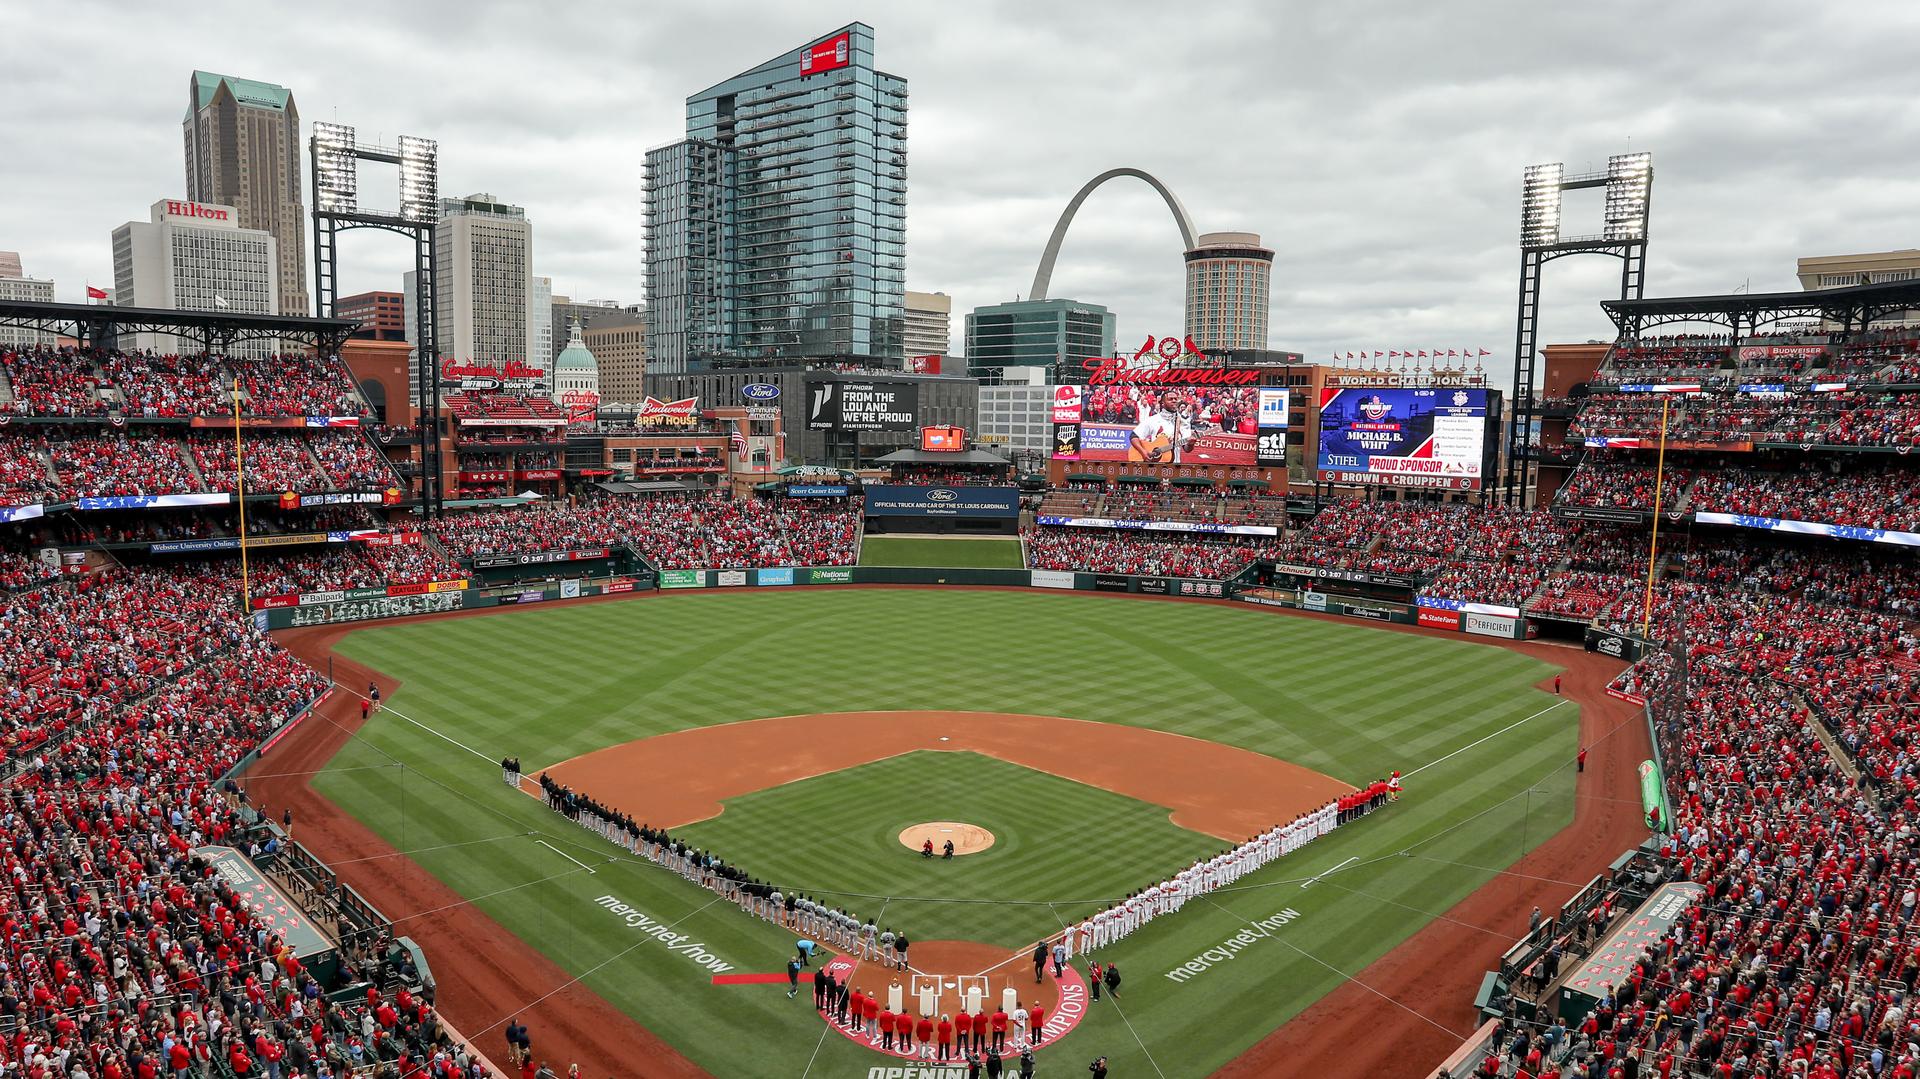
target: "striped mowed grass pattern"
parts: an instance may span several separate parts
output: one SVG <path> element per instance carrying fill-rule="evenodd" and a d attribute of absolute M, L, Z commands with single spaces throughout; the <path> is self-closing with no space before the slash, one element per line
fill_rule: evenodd
<path fill-rule="evenodd" d="M 1356 783 L 1438 759 L 1556 704 L 1532 685 L 1553 668 L 1500 648 L 1236 608 L 1071 594 L 822 588 L 769 593 L 691 593 L 370 629 L 348 636 L 341 650 L 403 680 L 392 708 L 473 748 L 478 757 L 388 714 L 343 749 L 315 784 L 421 865 L 717 1075 L 799 1075 L 817 1044 L 813 1074 L 861 1074 L 878 1059 L 821 1028 L 779 990 L 730 989 L 705 1011 L 708 972 L 641 939 L 593 903 L 610 894 L 688 932 L 741 970 L 777 970 L 793 943 L 783 931 L 748 919 L 667 873 L 632 861 L 501 784 L 493 760 L 517 752 L 530 770 L 604 746 L 698 725 L 810 712 L 921 709 L 1027 712 L 1154 727 L 1269 753 Z M 1570 702 L 1413 776 L 1406 800 L 1132 936 L 1113 952 L 1129 970 L 1126 1017 L 1095 1008 L 1067 1044 L 1107 1054 L 1128 1074 L 1204 1075 L 1375 958 L 1570 820 L 1577 709 Z M 1133 851 L 1088 841 L 1047 853 L 1044 867 L 1011 874 L 1027 899 L 1080 900 L 1072 888 L 1044 886 Z M 1282 908 L 1300 916 L 1273 940 L 1178 984 L 1162 975 Z M 833 831 L 841 816 L 787 823 L 788 834 Z M 588 875 L 533 839 L 542 837 L 598 869 Z M 823 853 L 820 867 L 857 880 L 857 871 Z M 757 873 L 750 854 L 713 846 Z M 950 904 L 935 904 L 933 921 L 951 923 Z M 922 940 L 956 935 L 936 926 Z"/>
<path fill-rule="evenodd" d="M 973 537 L 957 538 L 924 538 L 868 535 L 863 538 L 859 564 L 866 566 L 904 566 L 942 568 L 1022 568 L 1024 563 L 1018 539 Z"/>
<path fill-rule="evenodd" d="M 888 919 L 920 939 L 976 940 L 1016 949 L 1060 928 L 1058 918 L 1045 902 L 1007 903 L 1003 901 L 1081 900 L 1061 905 L 1060 914 L 1078 920 L 1097 899 L 1121 896 L 1222 848 L 1221 841 L 1172 825 L 1164 808 L 971 752 L 915 752 L 730 800 L 720 816 L 676 831 L 689 844 L 722 853 L 769 879 L 800 887 L 818 900 L 868 918 L 885 902 Z M 952 820 L 978 825 L 995 834 L 992 848 L 953 860 L 927 859 L 898 842 L 900 832 L 912 824 Z"/>

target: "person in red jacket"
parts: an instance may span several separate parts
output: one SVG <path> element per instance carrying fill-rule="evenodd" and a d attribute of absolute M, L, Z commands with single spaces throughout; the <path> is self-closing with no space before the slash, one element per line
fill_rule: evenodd
<path fill-rule="evenodd" d="M 895 1024 L 895 1015 L 890 1009 L 881 1009 L 878 1014 L 877 1020 L 881 1038 L 882 1049 L 889 1051 L 893 1049 L 893 1036 Z"/>
<path fill-rule="evenodd" d="M 952 1052 L 955 1029 L 955 1025 L 952 1019 L 948 1016 L 943 1015 L 936 1027 L 937 1049 L 937 1059 L 944 1062 L 950 1058 Z"/>
<path fill-rule="evenodd" d="M 862 1030 L 871 1037 L 877 1029 L 877 1017 L 879 1013 L 879 1006 L 877 998 L 871 994 L 863 994 L 862 1013 L 863 1019 Z"/>
<path fill-rule="evenodd" d="M 971 1027 L 973 1016 L 968 1012 L 963 1009 L 954 1016 L 955 1031 L 957 1038 L 957 1056 L 963 1060 L 968 1054 L 971 1038 Z"/>
<path fill-rule="evenodd" d="M 914 1030 L 918 1044 L 915 1054 L 924 1056 L 929 1054 L 935 1031 L 935 1025 L 930 1017 L 923 1016 L 916 1022 Z"/>
<path fill-rule="evenodd" d="M 1029 1019 L 1030 1042 L 1037 1046 L 1043 1039 L 1043 1030 L 1046 1014 L 1046 1009 L 1043 1003 L 1036 1002 L 1030 1010 Z"/>
<path fill-rule="evenodd" d="M 1004 1050 L 1005 1038 L 1008 1022 L 1008 1016 L 1002 1007 L 997 1007 L 990 1018 L 990 1026 L 992 1037 L 991 1047 L 993 1052 L 1000 1053 Z"/>
<path fill-rule="evenodd" d="M 252 1073 L 253 1062 L 246 1051 L 243 1043 L 235 1041 L 229 1050 L 227 1062 L 237 1079 L 249 1079 Z"/>
<path fill-rule="evenodd" d="M 976 1050 L 985 1050 L 987 1043 L 987 1037 L 990 1024 L 990 1017 L 983 1006 L 979 1012 L 973 1014 L 971 1018 L 971 1030 L 973 1041 L 973 1045 Z"/>

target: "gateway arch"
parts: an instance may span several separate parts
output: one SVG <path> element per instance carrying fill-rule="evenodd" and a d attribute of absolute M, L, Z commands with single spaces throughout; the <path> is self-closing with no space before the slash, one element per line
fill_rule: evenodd
<path fill-rule="evenodd" d="M 1138 178 L 1152 187 L 1164 200 L 1180 231 L 1183 252 L 1194 249 L 1197 245 L 1196 233 L 1190 217 L 1176 196 L 1156 177 L 1140 169 L 1121 167 L 1103 172 L 1085 184 L 1067 205 L 1049 237 L 1033 281 L 1029 296 L 1033 300 L 1046 299 L 1050 280 L 1061 245 L 1078 208 L 1094 190 L 1109 180 L 1123 176 Z"/>

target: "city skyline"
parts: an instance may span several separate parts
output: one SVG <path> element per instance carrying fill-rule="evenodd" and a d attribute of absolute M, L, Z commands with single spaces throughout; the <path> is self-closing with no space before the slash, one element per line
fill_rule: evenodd
<path fill-rule="evenodd" d="M 1445 11 L 1375 4 L 1294 26 L 1263 5 L 1225 5 L 1200 20 L 1145 4 L 1031 11 L 999 5 L 957 22 L 928 11 L 869 13 L 737 3 L 718 13 L 581 9 L 502 38 L 432 5 L 380 10 L 379 31 L 321 51 L 306 46 L 340 16 L 288 11 L 265 29 L 217 4 L 184 14 L 113 13 L 123 46 L 66 12 L 36 12 L 14 41 L 108 60 L 162 26 L 184 45 L 167 65 L 104 63 L 86 74 L 27 81 L 9 126 L 50 160 L 112 145 L 113 168 L 73 170 L 0 165 L 11 208 L 0 212 L 0 240 L 73 301 L 112 278 L 106 233 L 156 199 L 182 197 L 178 83 L 196 68 L 285 85 L 300 98 L 304 122 L 339 119 L 375 134 L 415 133 L 441 141 L 444 190 L 496 190 L 542 224 L 541 256 L 533 267 L 560 293 L 642 301 L 642 156 L 684 132 L 687 93 L 863 16 L 884 40 L 883 67 L 912 82 L 906 280 L 912 289 L 945 291 L 962 312 L 1024 293 L 1052 221 L 1081 182 L 1108 168 L 1133 165 L 1156 173 L 1185 201 L 1199 229 L 1253 229 L 1276 251 L 1268 345 L 1322 360 L 1346 349 L 1472 346 L 1510 352 L 1521 169 L 1544 160 L 1580 169 L 1613 153 L 1651 149 L 1659 170 L 1652 215 L 1648 295 L 1795 289 L 1794 257 L 1912 246 L 1920 186 L 1895 154 L 1864 154 L 1841 133 L 1870 126 L 1881 145 L 1900 146 L 1920 132 L 1920 105 L 1853 72 L 1898 69 L 1899 27 L 1920 28 L 1908 7 L 1877 4 L 1879 32 L 1832 56 L 1767 33 L 1769 3 L 1737 22 L 1640 3 L 1574 15 L 1495 3 Z M 1122 344 L 1180 329 L 1183 282 L 1178 235 L 1147 187 L 1116 181 L 1081 208 L 1050 291 L 1115 310 Z M 1596 302 L 1612 293 L 1616 266 L 1599 259 L 1557 268 L 1547 288 L 1543 341 L 1583 340 L 1610 333 Z M 361 235 L 344 240 L 342 292 L 398 288 L 405 246 Z M 1858 11 L 1794 8 L 1796 23 L 1815 39 L 1858 24 Z M 1698 63 L 1671 42 L 1709 40 L 1730 63 Z M 540 77 L 461 78 L 475 62 Z M 1568 231 L 1600 208 L 1570 199 Z"/>

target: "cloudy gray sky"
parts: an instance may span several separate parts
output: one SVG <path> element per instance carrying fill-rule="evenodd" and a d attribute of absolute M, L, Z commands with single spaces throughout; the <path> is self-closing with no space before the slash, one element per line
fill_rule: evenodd
<path fill-rule="evenodd" d="M 1336 4 L 1105 2 L 876 5 L 710 0 L 702 4 L 407 2 L 150 5 L 72 0 L 14 10 L 0 52 L 10 77 L 0 178 L 0 249 L 19 249 L 31 275 L 56 278 L 60 300 L 82 300 L 84 281 L 111 283 L 110 230 L 184 188 L 180 123 L 193 68 L 287 84 L 307 121 L 335 118 L 370 133 L 429 135 L 441 143 L 443 192 L 489 191 L 526 207 L 535 224 L 536 269 L 573 297 L 642 300 L 642 153 L 680 135 L 685 95 L 857 19 L 875 26 L 879 66 L 910 80 L 908 287 L 949 292 L 959 313 L 1025 292 L 1051 222 L 1080 183 L 1110 166 L 1139 165 L 1163 177 L 1204 230 L 1257 230 L 1276 251 L 1271 344 L 1320 358 L 1349 348 L 1512 347 L 1519 175 L 1527 163 L 1560 160 L 1580 172 L 1621 151 L 1651 150 L 1656 162 L 1649 293 L 1792 289 L 1795 256 L 1920 246 L 1920 103 L 1911 49 L 1920 36 L 1920 5 L 1907 0 L 1717 3 L 1364 2 Z M 1183 285 L 1176 229 L 1146 186 L 1116 180 L 1078 214 L 1051 293 L 1108 304 L 1118 315 L 1122 342 L 1180 328 Z M 1617 262 L 1589 258 L 1552 267 L 1544 340 L 1580 340 L 1608 334 L 1596 302 L 1617 287 Z M 398 238 L 362 232 L 346 239 L 343 291 L 397 287 L 408 254 Z M 1599 197 L 1568 202 L 1568 232 L 1598 231 Z"/>

